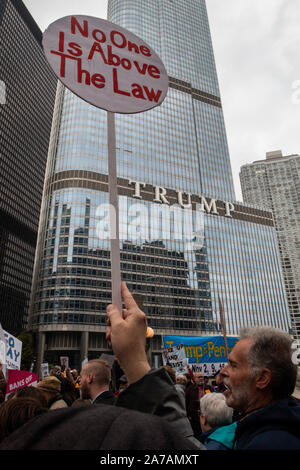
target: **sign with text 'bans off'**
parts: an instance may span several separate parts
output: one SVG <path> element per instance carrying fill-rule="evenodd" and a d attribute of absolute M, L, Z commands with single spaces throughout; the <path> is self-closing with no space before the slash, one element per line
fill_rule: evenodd
<path fill-rule="evenodd" d="M 6 398 L 12 393 L 17 390 L 26 386 L 32 386 L 36 387 L 37 385 L 38 377 L 36 374 L 25 371 L 15 370 L 9 370 L 8 373 L 7 385 L 6 394 Z"/>
<path fill-rule="evenodd" d="M 44 33 L 43 40 L 43 45 L 46 57 L 57 76 L 66 87 L 89 103 L 110 112 L 131 114 L 145 111 L 154 108 L 162 103 L 167 93 L 168 87 L 168 77 L 164 65 L 159 57 L 150 46 L 137 36 L 122 27 L 105 20 L 88 16 L 77 15 L 62 18 L 51 24 Z"/>

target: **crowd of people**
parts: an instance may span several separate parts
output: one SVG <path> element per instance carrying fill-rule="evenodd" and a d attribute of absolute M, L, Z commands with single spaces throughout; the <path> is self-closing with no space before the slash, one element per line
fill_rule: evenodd
<path fill-rule="evenodd" d="M 146 336 L 147 322 L 145 314 L 138 307 L 127 287 L 123 282 L 122 293 L 125 309 L 121 313 L 113 304 L 107 307 L 108 322 L 106 337 L 124 374 L 118 381 L 118 386 L 112 387 L 111 367 L 105 360 L 97 359 L 87 361 L 80 371 L 53 366 L 48 376 L 40 380 L 36 387 L 29 386 L 18 389 L 5 399 L 6 380 L 4 376 L 0 377 L 0 450 L 143 450 L 191 450 L 195 451 L 214 450 L 300 450 L 300 409 L 299 370 L 292 360 L 292 339 L 286 332 L 270 327 L 246 328 L 240 332 L 239 341 L 231 351 L 226 366 L 213 378 L 204 377 L 201 372 L 177 374 L 169 364 L 157 369 L 151 369 L 146 352 Z"/>

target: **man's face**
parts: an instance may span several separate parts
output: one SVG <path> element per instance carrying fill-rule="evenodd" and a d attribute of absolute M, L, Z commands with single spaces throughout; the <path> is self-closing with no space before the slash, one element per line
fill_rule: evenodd
<path fill-rule="evenodd" d="M 180 375 L 178 377 L 177 375 L 176 382 L 178 384 L 185 385 L 186 383 L 186 378 L 184 376 Z"/>
<path fill-rule="evenodd" d="M 194 380 L 196 385 L 202 385 L 203 383 L 203 377 L 202 373 L 198 372 L 197 371 L 194 375 Z"/>
<path fill-rule="evenodd" d="M 252 343 L 252 339 L 245 339 L 238 342 L 233 349 L 228 359 L 228 364 L 221 371 L 223 378 L 223 383 L 227 388 L 224 393 L 227 405 L 241 412 L 248 409 L 253 399 L 253 393 L 255 393 L 255 381 L 249 375 L 249 367 L 247 358 L 247 354 Z"/>
<path fill-rule="evenodd" d="M 79 378 L 79 383 L 81 398 L 86 399 L 92 398 L 90 396 L 90 375 L 85 367 L 82 368 Z"/>

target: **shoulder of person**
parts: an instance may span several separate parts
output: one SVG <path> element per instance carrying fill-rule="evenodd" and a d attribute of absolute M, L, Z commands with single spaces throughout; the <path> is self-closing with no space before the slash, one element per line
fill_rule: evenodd
<path fill-rule="evenodd" d="M 68 406 L 66 402 L 64 401 L 66 400 L 64 400 L 60 398 L 61 399 L 59 399 L 53 403 L 49 409 L 52 410 L 63 408 L 67 408 Z"/>
<path fill-rule="evenodd" d="M 237 449 L 250 450 L 300 450 L 300 436 L 297 436 L 285 430 L 276 429 L 278 430 L 271 430 L 259 433 L 255 435 L 252 439 L 250 438 L 247 444 L 243 445 L 243 447 L 237 447 Z"/>

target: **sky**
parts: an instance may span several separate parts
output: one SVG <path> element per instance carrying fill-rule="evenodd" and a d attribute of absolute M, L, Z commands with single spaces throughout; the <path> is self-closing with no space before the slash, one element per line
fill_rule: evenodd
<path fill-rule="evenodd" d="M 300 154 L 300 0 L 206 0 L 218 75 L 232 168 L 237 200 L 242 200 L 239 177 L 240 166 L 264 158 L 267 151 L 282 150 L 284 155 Z M 107 0 L 22 0 L 43 32 L 51 22 L 61 17 L 73 14 L 83 14 L 107 18 Z"/>

